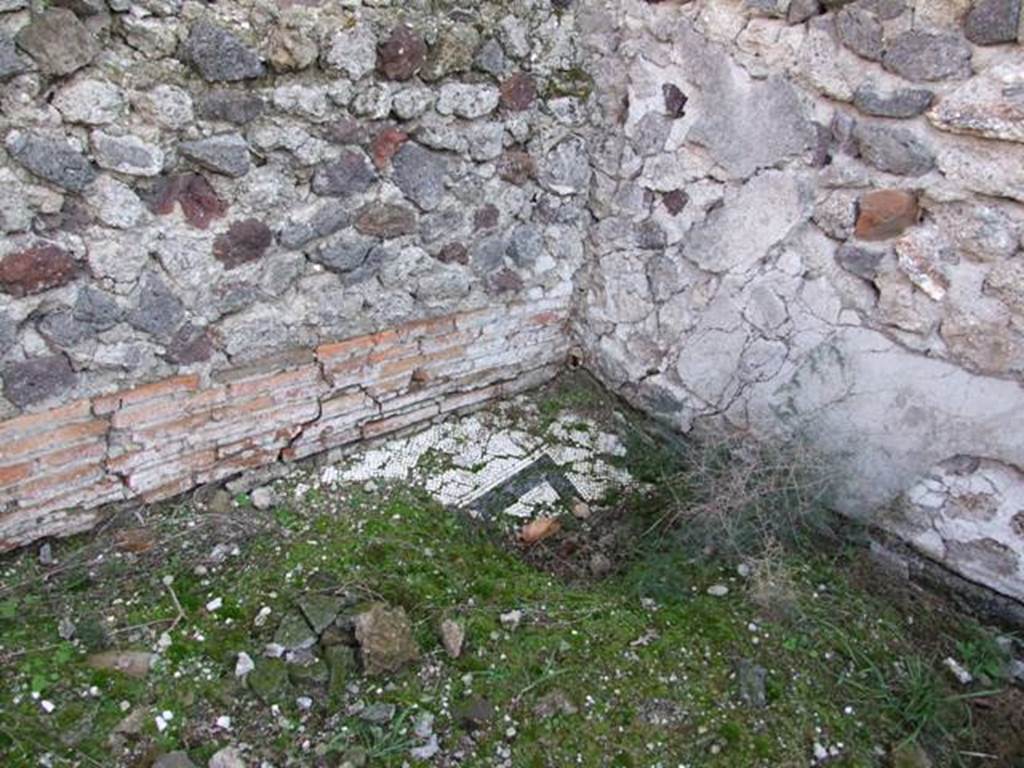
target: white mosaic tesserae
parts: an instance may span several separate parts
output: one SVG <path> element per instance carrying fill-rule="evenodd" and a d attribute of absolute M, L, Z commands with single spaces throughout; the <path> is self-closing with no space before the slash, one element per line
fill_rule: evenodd
<path fill-rule="evenodd" d="M 420 485 L 443 505 L 466 509 L 472 516 L 480 515 L 475 503 L 498 489 L 510 486 L 500 510 L 502 516 L 526 519 L 569 500 L 568 493 L 587 502 L 597 501 L 611 489 L 632 484 L 631 474 L 611 462 L 627 453 L 621 439 L 584 416 L 566 412 L 545 427 L 529 398 L 519 397 L 493 410 L 450 419 L 409 436 L 390 439 L 387 444 L 357 451 L 338 463 L 321 469 L 321 482 L 327 484 L 359 482 L 402 481 Z M 511 483 L 515 478 L 536 473 L 536 480 Z M 546 476 L 553 473 L 561 480 L 557 489 Z"/>

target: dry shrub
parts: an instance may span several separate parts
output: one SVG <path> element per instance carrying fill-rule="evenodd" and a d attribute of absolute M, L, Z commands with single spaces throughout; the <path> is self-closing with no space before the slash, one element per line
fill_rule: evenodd
<path fill-rule="evenodd" d="M 664 474 L 664 488 L 669 496 L 668 508 L 656 524 L 670 529 L 673 535 L 707 552 L 742 558 L 758 558 L 768 550 L 831 535 L 834 516 L 824 502 L 832 485 L 824 460 L 804 441 L 775 442 L 746 433 L 701 434 L 678 441 L 672 469 Z"/>
<path fill-rule="evenodd" d="M 797 614 L 799 593 L 794 575 L 786 560 L 785 548 L 776 540 L 766 542 L 760 554 L 748 560 L 747 564 L 750 569 L 748 589 L 748 593 L 753 603 L 770 619 L 780 621 L 791 619 Z"/>

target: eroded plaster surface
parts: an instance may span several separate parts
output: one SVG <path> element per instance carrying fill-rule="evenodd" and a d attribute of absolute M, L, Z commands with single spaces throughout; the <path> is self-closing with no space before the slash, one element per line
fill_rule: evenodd
<path fill-rule="evenodd" d="M 807 437 L 819 449 L 821 465 L 838 479 L 835 505 L 846 512 L 865 517 L 949 471 L 934 469 L 967 460 L 979 469 L 954 477 L 945 494 L 954 499 L 966 477 L 988 485 L 992 519 L 969 515 L 953 501 L 926 508 L 912 522 L 887 514 L 883 523 L 965 576 L 1021 598 L 1024 531 L 1010 524 L 1019 501 L 1024 460 L 1024 286 L 1018 105 L 1024 66 L 1016 36 L 979 31 L 963 9 L 922 2 L 772 3 L 768 2 L 608 3 L 587 25 L 605 78 L 594 152 L 593 225 L 588 239 L 589 257 L 578 279 L 577 327 L 599 377 L 640 406 L 683 430 L 719 420 L 765 433 Z"/>

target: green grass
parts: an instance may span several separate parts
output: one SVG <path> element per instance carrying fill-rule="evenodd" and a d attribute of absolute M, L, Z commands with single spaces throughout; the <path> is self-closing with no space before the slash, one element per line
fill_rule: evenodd
<path fill-rule="evenodd" d="M 965 705 L 949 688 L 934 653 L 922 653 L 911 635 L 906 611 L 851 584 L 842 566 L 820 556 L 803 556 L 790 563 L 799 592 L 799 619 L 777 625 L 764 620 L 728 564 L 697 561 L 652 542 L 622 575 L 594 583 L 569 586 L 524 564 L 491 537 L 409 489 L 393 488 L 379 496 L 330 497 L 325 491 L 269 514 L 259 534 L 240 539 L 241 554 L 197 576 L 194 562 L 211 547 L 180 534 L 195 513 L 182 507 L 161 518 L 159 554 L 135 558 L 108 553 L 102 562 L 71 568 L 48 586 L 37 581 L 39 567 L 28 553 L 6 560 L 5 584 L 26 586 L 5 591 L 0 608 L 0 633 L 6 674 L 0 685 L 0 745 L 6 766 L 34 765 L 43 752 L 59 756 L 56 764 L 111 765 L 107 737 L 124 715 L 122 701 L 147 713 L 136 748 L 185 749 L 200 763 L 221 745 L 241 741 L 256 745 L 260 758 L 282 762 L 309 759 L 301 744 L 312 735 L 322 751 L 364 748 L 375 765 L 401 765 L 408 758 L 412 722 L 419 710 L 435 713 L 443 746 L 455 746 L 462 731 L 449 713 L 472 692 L 495 704 L 500 719 L 482 733 L 466 765 L 489 765 L 500 746 L 510 745 L 515 765 L 649 765 L 663 760 L 705 766 L 804 765 L 815 740 L 844 746 L 839 765 L 875 765 L 876 751 L 909 738 L 970 741 L 961 716 Z M 273 633 L 273 621 L 257 629 L 252 622 L 264 604 L 278 617 L 306 590 L 353 586 L 409 611 L 418 642 L 439 673 L 424 677 L 411 668 L 383 686 L 362 685 L 357 699 L 395 702 L 400 716 L 390 727 L 374 729 L 344 714 L 344 702 L 323 700 L 305 715 L 287 702 L 275 718 L 234 680 L 233 656 L 244 649 L 255 656 Z M 83 661 L 91 643 L 58 641 L 57 622 L 66 614 L 81 627 L 96 623 L 110 631 L 175 616 L 175 606 L 161 579 L 168 574 L 186 615 L 160 665 L 144 681 L 89 669 Z M 768 708 L 748 710 L 738 703 L 732 670 L 741 657 L 768 668 Z M 466 623 L 467 653 L 449 661 L 439 649 L 436 625 L 451 615 Z M 532 713 L 537 701 L 555 689 L 566 692 L 580 712 L 541 720 Z M 673 702 L 687 715 L 671 725 L 651 725 L 639 715 L 653 699 Z M 113 646 L 148 647 L 162 628 L 113 634 Z M 514 609 L 525 611 L 525 624 L 513 633 L 503 630 L 498 614 Z M 167 731 L 158 734 L 153 716 L 166 708 L 176 714 Z M 210 729 L 221 713 L 233 717 L 231 735 Z M 710 597 L 705 588 L 716 581 L 731 585 L 727 598 Z M 212 596 L 222 596 L 225 607 L 212 616 L 203 607 Z M 44 715 L 31 690 L 56 704 L 55 713 Z M 72 558 L 81 541 L 57 545 L 58 556 Z"/>

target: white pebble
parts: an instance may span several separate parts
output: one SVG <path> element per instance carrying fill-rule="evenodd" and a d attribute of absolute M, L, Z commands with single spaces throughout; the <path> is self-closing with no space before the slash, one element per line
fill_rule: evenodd
<path fill-rule="evenodd" d="M 255 669 L 255 665 L 251 657 L 245 652 L 240 652 L 237 657 L 235 672 L 235 676 L 239 678 L 244 677 Z"/>

